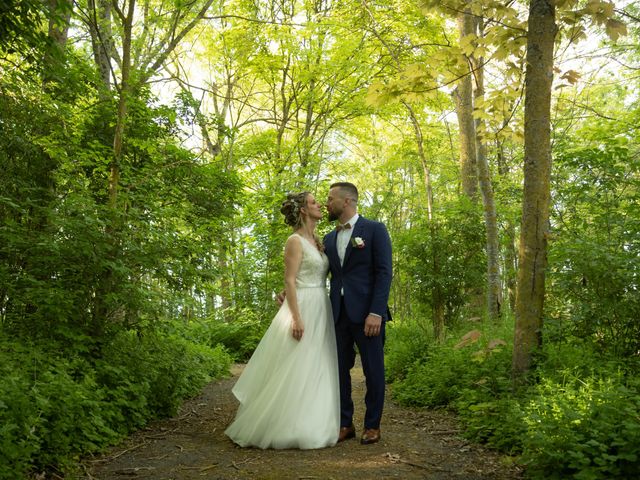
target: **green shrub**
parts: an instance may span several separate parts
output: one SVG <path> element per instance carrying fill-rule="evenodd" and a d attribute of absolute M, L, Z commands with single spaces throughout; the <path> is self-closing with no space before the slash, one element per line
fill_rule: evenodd
<path fill-rule="evenodd" d="M 458 392 L 460 387 L 459 382 L 464 371 L 467 358 L 464 352 L 453 350 L 446 346 L 437 346 L 433 345 L 424 362 L 414 362 L 409 368 L 405 377 L 393 384 L 393 396 L 402 403 L 408 405 L 432 407 L 446 406 L 458 397 Z"/>
<path fill-rule="evenodd" d="M 486 257 L 484 253 L 485 236 L 481 208 L 464 197 L 453 201 L 443 203 L 435 214 L 433 219 L 417 217 L 410 228 L 394 239 L 394 247 L 403 258 L 403 266 L 409 277 L 408 287 L 410 296 L 423 304 L 430 310 L 434 307 L 443 307 L 446 326 L 454 326 L 462 315 L 468 302 L 468 292 L 482 284 L 486 269 Z"/>
<path fill-rule="evenodd" d="M 402 403 L 430 407 L 454 405 L 462 393 L 468 391 L 477 391 L 483 398 L 492 399 L 509 388 L 509 377 L 511 350 L 504 338 L 508 338 L 508 331 L 486 331 L 477 342 L 456 347 L 463 335 L 459 334 L 444 343 L 423 348 L 427 352 L 411 361 L 410 355 L 405 356 L 408 366 L 406 376 L 393 384 L 394 397 Z M 394 366 L 395 370 L 402 371 L 402 366 Z M 402 347 L 393 347 L 399 351 L 403 351 Z M 411 338 L 410 334 L 406 333 L 405 338 Z M 414 338 L 411 342 L 420 342 Z M 414 330 L 414 337 L 418 335 Z"/>
<path fill-rule="evenodd" d="M 619 478 L 632 478 L 640 472 L 640 382 L 625 386 L 625 379 L 611 371 L 611 378 L 594 377 L 585 379 L 575 378 L 569 383 L 563 385 L 545 380 L 535 389 L 536 393 L 524 406 L 524 419 L 528 429 L 522 439 L 524 452 L 522 459 L 531 477 L 536 478 L 574 478 L 588 480 Z"/>
<path fill-rule="evenodd" d="M 191 396 L 198 392 L 202 386 L 212 378 L 219 378 L 227 373 L 232 359 L 220 345 L 213 349 L 202 345 L 198 345 L 175 335 L 161 337 L 150 335 L 139 338 L 134 333 L 123 333 L 110 345 L 99 365 L 99 382 L 107 387 L 112 401 L 121 403 L 122 410 L 127 412 L 123 420 L 130 423 L 126 429 L 135 428 L 145 423 L 150 416 L 169 416 L 175 413 L 183 398 Z"/>
<path fill-rule="evenodd" d="M 464 436 L 476 442 L 484 443 L 509 454 L 515 454 L 522 451 L 522 440 L 526 432 L 526 427 L 523 421 L 523 414 L 522 407 L 518 398 L 506 393 L 491 399 L 486 393 L 476 389 L 463 389 L 455 403 L 455 409 L 464 426 Z"/>
<path fill-rule="evenodd" d="M 209 323 L 209 345 L 223 344 L 229 352 L 231 352 L 236 361 L 245 361 L 250 358 L 270 324 L 272 319 L 270 314 L 268 319 L 263 320 L 257 313 L 248 309 L 244 309 L 239 312 L 235 312 L 234 317 L 237 319 L 229 322 L 217 322 Z"/>
<path fill-rule="evenodd" d="M 392 334 L 393 341 L 405 343 L 390 347 L 392 363 L 393 380 L 392 391 L 396 399 L 403 403 L 429 407 L 446 406 L 456 411 L 464 427 L 465 436 L 511 454 L 520 454 L 530 476 L 534 478 L 572 478 L 589 480 L 634 478 L 640 468 L 640 382 L 637 378 L 638 360 L 631 358 L 624 361 L 599 354 L 592 343 L 573 338 L 545 344 L 537 356 L 536 385 L 513 391 L 510 375 L 512 350 L 510 328 L 488 329 L 474 342 L 462 346 L 459 334 L 440 345 L 424 345 L 421 356 L 411 345 L 421 343 L 416 337 L 424 338 L 417 327 L 406 325 Z M 504 339 L 506 344 L 491 342 L 493 338 Z"/>
<path fill-rule="evenodd" d="M 183 399 L 197 393 L 205 383 L 228 372 L 231 358 L 222 347 L 212 348 L 194 344 L 182 338 L 151 335 L 141 337 L 129 332 L 121 332 L 103 349 L 102 358 L 91 362 L 78 352 L 51 352 L 37 346 L 24 347 L 15 342 L 0 342 L 0 479 L 13 480 L 26 477 L 30 472 L 54 468 L 64 471 L 74 464 L 78 455 L 99 450 L 155 417 L 174 414 Z"/>
<path fill-rule="evenodd" d="M 10 372 L 8 368 L 1 368 L 9 365 L 3 361 L 0 365 L 2 372 L 2 378 L 0 382 L 0 479 L 11 479 L 20 478 L 29 468 L 33 457 L 39 448 L 39 439 L 34 433 L 41 423 L 35 404 L 30 397 L 28 378 L 21 372 Z"/>
<path fill-rule="evenodd" d="M 427 332 L 416 322 L 404 322 L 396 320 L 388 324 L 386 328 L 385 357 L 385 375 L 388 382 L 394 382 L 405 378 L 412 366 L 424 360 L 431 348 Z"/>
<path fill-rule="evenodd" d="M 561 334 L 583 338 L 593 343 L 602 351 L 607 351 L 622 358 L 636 356 L 640 348 L 640 297 L 637 290 L 640 265 L 640 205 L 638 198 L 640 158 L 629 142 L 629 137 L 618 128 L 625 122 L 614 122 L 609 126 L 584 126 L 575 132 L 579 140 L 566 137 L 559 141 L 554 158 L 554 173 L 553 177 L 556 207 L 552 209 L 554 241 L 549 243 L 549 272 L 547 286 L 548 298 L 552 301 L 545 303 L 545 311 L 555 322 Z"/>
<path fill-rule="evenodd" d="M 179 321 L 170 322 L 165 328 L 168 332 L 190 340 L 195 343 L 208 345 L 214 348 L 221 344 L 234 360 L 240 362 L 248 360 L 255 350 L 271 321 L 262 321 L 256 313 L 249 309 L 242 309 L 232 312 L 231 316 L 237 319 L 226 322 L 214 318 L 204 321 L 192 321 L 187 323 Z"/>

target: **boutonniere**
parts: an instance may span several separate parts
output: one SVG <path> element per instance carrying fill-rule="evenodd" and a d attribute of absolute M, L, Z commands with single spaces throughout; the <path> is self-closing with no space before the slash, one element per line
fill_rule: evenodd
<path fill-rule="evenodd" d="M 365 248 L 365 244 L 364 240 L 360 237 L 354 237 L 352 238 L 351 239 L 351 243 L 354 248 L 362 249 Z"/>

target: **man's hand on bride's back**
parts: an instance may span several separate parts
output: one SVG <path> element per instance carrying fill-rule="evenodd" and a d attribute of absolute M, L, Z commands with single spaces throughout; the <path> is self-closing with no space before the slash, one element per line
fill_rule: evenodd
<path fill-rule="evenodd" d="M 287 291 L 283 290 L 278 293 L 276 293 L 276 300 L 280 306 L 283 304 L 286 298 L 286 292 Z"/>

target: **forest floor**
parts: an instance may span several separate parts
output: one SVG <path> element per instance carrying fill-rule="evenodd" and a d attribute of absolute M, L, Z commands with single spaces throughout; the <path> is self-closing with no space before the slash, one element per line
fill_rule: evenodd
<path fill-rule="evenodd" d="M 233 419 L 238 404 L 230 391 L 244 365 L 234 365 L 231 377 L 207 385 L 200 395 L 186 402 L 174 418 L 154 422 L 101 456 L 84 459 L 81 465 L 83 473 L 79 478 L 86 480 L 118 480 L 129 479 L 178 480 L 205 479 L 212 480 L 279 479 L 312 480 L 333 479 L 362 480 L 387 478 L 448 480 L 453 479 L 522 479 L 522 471 L 505 457 L 467 441 L 461 437 L 454 416 L 444 411 L 405 408 L 387 399 L 382 427 L 382 439 L 378 444 L 361 446 L 358 437 L 341 443 L 334 447 L 317 450 L 265 450 L 236 447 L 223 433 Z M 355 425 L 359 426 L 363 413 L 364 379 L 357 365 L 352 372 L 356 412 Z"/>

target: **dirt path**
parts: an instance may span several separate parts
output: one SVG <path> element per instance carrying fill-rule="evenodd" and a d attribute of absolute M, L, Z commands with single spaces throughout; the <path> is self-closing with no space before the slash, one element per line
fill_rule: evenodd
<path fill-rule="evenodd" d="M 179 480 L 202 479 L 217 480 L 274 479 L 346 479 L 361 480 L 391 478 L 408 479 L 517 479 L 522 477 L 518 469 L 508 465 L 498 454 L 469 443 L 459 436 L 454 418 L 444 412 L 417 410 L 401 407 L 389 400 L 385 406 L 381 443 L 362 447 L 357 439 L 344 442 L 335 447 L 312 451 L 243 449 L 235 446 L 223 433 L 234 416 L 237 404 L 230 391 L 243 366 L 238 364 L 233 370 L 234 377 L 207 385 L 201 395 L 185 403 L 175 418 L 156 422 L 133 435 L 120 445 L 100 457 L 84 460 L 84 480 L 119 480 L 128 479 Z M 358 367 L 353 370 L 354 400 L 356 404 L 355 424 L 360 425 L 363 412 L 364 380 Z"/>

